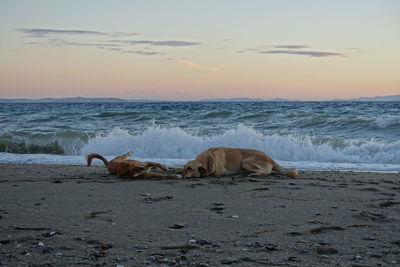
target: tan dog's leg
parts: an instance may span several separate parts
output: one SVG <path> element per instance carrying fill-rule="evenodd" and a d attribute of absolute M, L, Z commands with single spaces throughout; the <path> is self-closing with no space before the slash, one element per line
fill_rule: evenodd
<path fill-rule="evenodd" d="M 265 164 L 265 163 L 261 165 L 267 165 L 262 167 L 257 163 L 257 159 L 255 158 L 247 158 L 242 162 L 241 167 L 246 170 L 252 172 L 248 175 L 253 176 L 264 176 L 269 174 L 273 172 L 272 171 L 273 165 L 268 163 Z"/>

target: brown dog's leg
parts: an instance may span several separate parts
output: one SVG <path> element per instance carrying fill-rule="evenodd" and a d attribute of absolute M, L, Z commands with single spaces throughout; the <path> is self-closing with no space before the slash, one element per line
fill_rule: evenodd
<path fill-rule="evenodd" d="M 148 168 L 151 167 L 156 167 L 162 170 L 166 171 L 169 169 L 166 166 L 159 163 L 151 162 L 143 162 Z"/>
<path fill-rule="evenodd" d="M 114 158 L 113 160 L 125 160 L 129 157 L 133 155 L 133 153 L 131 152 L 127 152 L 127 153 L 120 155 Z"/>

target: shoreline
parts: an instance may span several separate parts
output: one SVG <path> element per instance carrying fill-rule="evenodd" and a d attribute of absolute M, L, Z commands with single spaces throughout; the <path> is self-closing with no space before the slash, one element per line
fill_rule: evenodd
<path fill-rule="evenodd" d="M 400 256 L 400 173 L 341 171 L 300 171 L 299 176 L 293 179 L 277 174 L 261 177 L 236 176 L 232 177 L 187 179 L 123 180 L 115 176 L 108 175 L 104 166 L 20 164 L 0 164 L 0 266 L 104 266 L 220 266 L 224 265 L 243 266 L 330 266 L 336 264 L 347 266 L 398 266 Z"/>

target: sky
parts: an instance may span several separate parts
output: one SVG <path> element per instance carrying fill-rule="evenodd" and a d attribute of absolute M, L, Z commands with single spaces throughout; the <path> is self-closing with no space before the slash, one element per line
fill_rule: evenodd
<path fill-rule="evenodd" d="M 349 99 L 357 97 L 400 94 L 400 0 L 302 0 L 141 0 L 87 0 L 83 1 L 73 0 L 0 0 L 0 98 L 31 98 L 54 97 L 117 97 L 133 99 L 194 100 L 209 98 L 230 98 L 243 97 L 268 99 L 279 98 L 307 100 Z"/>

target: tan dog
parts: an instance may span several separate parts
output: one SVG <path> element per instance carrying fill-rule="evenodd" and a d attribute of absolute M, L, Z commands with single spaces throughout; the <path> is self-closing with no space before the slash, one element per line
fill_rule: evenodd
<path fill-rule="evenodd" d="M 275 171 L 282 174 L 286 174 L 290 177 L 294 177 L 298 175 L 298 171 L 295 169 L 285 169 L 279 165 L 262 151 L 251 149 L 220 147 L 213 147 L 215 148 L 210 148 L 200 153 L 195 160 L 188 162 L 181 171 L 182 177 L 195 177 L 220 176 L 238 174 L 246 172 L 250 172 L 252 176 L 256 176 L 267 175 Z"/>
<path fill-rule="evenodd" d="M 172 178 L 174 179 L 179 178 L 175 175 L 167 174 L 162 174 L 150 172 L 150 167 L 156 167 L 167 172 L 168 168 L 167 167 L 158 163 L 152 162 L 141 162 L 136 160 L 126 159 L 133 154 L 130 152 L 119 156 L 108 162 L 102 155 L 95 153 L 87 155 L 87 166 L 90 166 L 93 159 L 96 158 L 102 160 L 104 164 L 107 168 L 110 174 L 118 175 L 122 178 L 130 179 L 149 178 Z"/>

